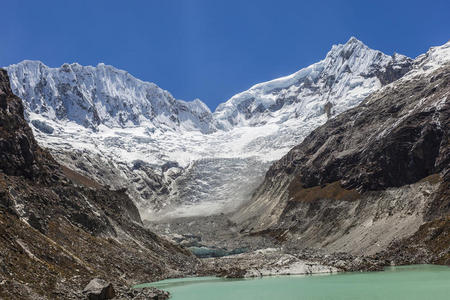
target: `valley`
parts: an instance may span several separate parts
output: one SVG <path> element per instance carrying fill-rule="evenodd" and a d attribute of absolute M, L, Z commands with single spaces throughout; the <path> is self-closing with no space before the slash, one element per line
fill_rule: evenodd
<path fill-rule="evenodd" d="M 37 61 L 26 61 L 6 67 L 1 73 L 0 109 L 0 197 L 2 244 L 0 251 L 9 260 L 0 273 L 0 297 L 53 298 L 77 299 L 83 296 L 79 290 L 93 277 L 104 277 L 115 284 L 124 299 L 137 299 L 129 287 L 136 284 L 170 278 L 193 276 L 216 276 L 232 278 L 383 270 L 386 266 L 418 264 L 450 264 L 450 148 L 449 144 L 450 112 L 450 42 L 434 48 L 414 59 L 398 54 L 390 56 L 368 47 L 352 36 L 345 44 L 334 45 L 324 59 L 291 75 L 255 85 L 223 102 L 213 113 L 201 100 L 187 101 L 175 99 L 171 94 L 152 83 L 141 81 L 124 71 L 100 63 L 95 67 L 70 63 L 53 69 Z M 21 277 L 21 269 L 32 269 L 38 278 Z"/>

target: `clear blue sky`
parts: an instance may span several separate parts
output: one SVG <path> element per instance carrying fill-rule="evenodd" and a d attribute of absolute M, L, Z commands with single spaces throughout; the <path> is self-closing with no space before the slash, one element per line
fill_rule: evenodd
<path fill-rule="evenodd" d="M 180 99 L 191 100 L 198 97 L 208 104 L 212 110 L 221 102 L 256 83 L 287 75 L 323 58 L 332 44 L 346 42 L 350 36 L 355 36 L 372 48 L 391 54 L 395 51 L 413 57 L 426 51 L 430 46 L 443 44 L 450 39 L 450 1 L 394 1 L 355 1 L 300 1 L 228 0 L 224 1 L 204 0 L 155 0 L 151 1 L 115 0 L 50 0 L 0 0 L 1 17 L 0 44 L 0 65 L 4 66 L 27 59 L 40 60 L 53 68 L 67 62 L 78 62 L 84 65 L 97 65 L 100 61 L 126 70 L 140 79 L 154 82 Z"/>

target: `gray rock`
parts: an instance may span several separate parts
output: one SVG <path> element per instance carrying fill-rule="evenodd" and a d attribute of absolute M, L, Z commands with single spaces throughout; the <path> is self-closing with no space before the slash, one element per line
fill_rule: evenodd
<path fill-rule="evenodd" d="M 31 123 L 33 126 L 42 132 L 47 134 L 51 134 L 54 132 L 54 128 L 46 123 L 45 121 L 36 120 L 32 120 Z"/>
<path fill-rule="evenodd" d="M 83 292 L 87 297 L 87 299 L 92 300 L 98 300 L 111 299 L 115 297 L 116 295 L 113 287 L 112 284 L 104 280 L 97 278 L 93 278 L 84 289 Z"/>

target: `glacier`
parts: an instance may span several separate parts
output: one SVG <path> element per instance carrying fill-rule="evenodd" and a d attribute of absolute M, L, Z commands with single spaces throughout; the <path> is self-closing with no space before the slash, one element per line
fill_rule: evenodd
<path fill-rule="evenodd" d="M 177 99 L 153 83 L 141 81 L 124 71 L 100 63 L 95 67 L 76 64 L 65 64 L 58 68 L 51 68 L 38 61 L 25 61 L 6 67 L 14 93 L 24 100 L 26 118 L 29 122 L 39 143 L 50 150 L 61 163 L 112 188 L 125 188 L 136 203 L 143 217 L 154 220 L 184 216 L 209 215 L 234 210 L 247 201 L 256 187 L 261 183 L 270 164 L 281 157 L 313 130 L 334 116 L 357 105 L 371 93 L 401 77 L 412 68 L 412 59 L 399 54 L 388 55 L 368 47 L 353 37 L 344 44 L 334 45 L 324 59 L 291 75 L 258 84 L 224 102 L 213 112 L 199 99 L 190 102 Z"/>

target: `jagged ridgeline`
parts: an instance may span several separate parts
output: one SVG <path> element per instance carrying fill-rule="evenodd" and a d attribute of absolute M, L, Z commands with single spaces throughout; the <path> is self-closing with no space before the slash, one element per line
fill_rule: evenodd
<path fill-rule="evenodd" d="M 179 272 L 184 274 L 195 272 L 199 265 L 197 259 L 187 251 L 166 241 L 142 226 L 140 215 L 135 205 L 123 190 L 113 191 L 102 186 L 96 182 L 58 164 L 47 150 L 42 149 L 37 143 L 24 117 L 24 110 L 21 100 L 12 93 L 6 71 L 0 70 L 0 299 L 80 299 L 82 288 L 94 277 L 98 276 L 109 280 L 114 283 L 121 298 L 127 298 L 128 290 L 131 284 L 172 276 Z"/>
<path fill-rule="evenodd" d="M 151 83 L 138 80 L 126 72 L 103 64 L 93 67 L 76 64 L 65 64 L 59 68 L 50 68 L 38 61 L 26 61 L 7 67 L 14 93 L 24 99 L 26 118 L 30 121 L 39 143 L 49 149 L 58 161 L 82 174 L 115 188 L 125 187 L 145 218 L 154 218 L 210 214 L 232 210 L 249 199 L 253 191 L 261 182 L 271 163 L 284 155 L 314 129 L 340 113 L 357 105 L 372 92 L 404 75 L 411 67 L 412 60 L 399 54 L 390 56 L 369 48 L 355 38 L 351 38 L 347 43 L 333 46 L 324 59 L 289 76 L 258 84 L 224 102 L 213 113 L 199 100 L 188 102 L 175 99 L 170 93 Z"/>

